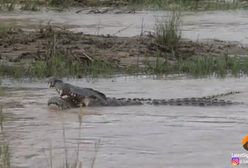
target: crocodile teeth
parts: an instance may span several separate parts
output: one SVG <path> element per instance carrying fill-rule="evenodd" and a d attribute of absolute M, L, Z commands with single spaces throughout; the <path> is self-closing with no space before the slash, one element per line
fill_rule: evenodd
<path fill-rule="evenodd" d="M 61 97 L 63 98 L 67 98 L 69 96 L 65 95 L 63 96 Z"/>
<path fill-rule="evenodd" d="M 61 96 L 62 96 L 63 91 L 61 90 L 59 90 L 60 97 Z"/>

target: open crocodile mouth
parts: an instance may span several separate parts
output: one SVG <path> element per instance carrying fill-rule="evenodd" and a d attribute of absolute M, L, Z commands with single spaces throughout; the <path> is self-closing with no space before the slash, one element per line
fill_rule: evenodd
<path fill-rule="evenodd" d="M 84 99 L 85 98 L 80 95 L 71 91 L 72 90 L 62 89 L 56 89 L 56 90 L 61 98 L 66 99 L 66 98 L 70 98 L 73 103 L 82 103 L 82 102 Z"/>
<path fill-rule="evenodd" d="M 81 97 L 77 94 L 71 91 L 67 91 L 66 93 L 63 89 L 62 92 L 60 89 L 60 95 L 61 95 L 74 98 L 78 98 Z"/>
<path fill-rule="evenodd" d="M 66 98 L 67 97 L 75 98 L 79 97 L 79 95 L 73 92 L 68 89 L 65 89 L 61 88 L 63 89 L 57 88 L 54 86 L 52 85 L 54 84 L 50 84 L 50 88 L 56 88 L 56 90 L 60 97 Z"/>
<path fill-rule="evenodd" d="M 83 106 L 87 106 L 90 104 L 92 103 L 90 102 L 95 100 L 95 97 L 93 96 L 83 96 L 74 92 L 72 91 L 74 90 L 68 89 L 56 89 L 59 94 L 61 98 L 65 99 L 69 98 L 74 104 L 81 104 Z"/>

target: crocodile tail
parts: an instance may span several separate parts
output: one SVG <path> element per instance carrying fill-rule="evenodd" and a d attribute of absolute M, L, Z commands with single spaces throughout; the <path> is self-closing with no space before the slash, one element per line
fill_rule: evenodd
<path fill-rule="evenodd" d="M 232 95 L 239 94 L 242 92 L 238 91 L 230 91 L 230 92 L 213 95 L 205 97 L 207 98 L 210 99 L 216 99 L 227 96 Z"/>
<path fill-rule="evenodd" d="M 122 102 L 131 102 L 135 103 L 139 102 L 142 104 L 159 105 L 163 105 L 182 106 L 221 106 L 233 105 L 244 104 L 239 102 L 234 102 L 227 100 L 222 100 L 214 98 L 203 97 L 197 98 L 191 97 L 193 98 L 186 98 L 168 99 L 159 99 L 141 98 L 118 98 L 117 100 L 121 101 Z M 117 99 L 115 98 L 109 98 L 112 99 Z"/>
<path fill-rule="evenodd" d="M 234 102 L 227 100 L 229 101 L 215 99 L 211 99 L 195 98 L 185 98 L 181 99 L 171 99 L 167 100 L 163 99 L 153 99 L 152 101 L 148 102 L 147 103 L 147 104 L 158 105 L 166 105 L 183 106 L 217 106 L 224 106 L 233 105 L 244 104 L 239 102 Z"/>

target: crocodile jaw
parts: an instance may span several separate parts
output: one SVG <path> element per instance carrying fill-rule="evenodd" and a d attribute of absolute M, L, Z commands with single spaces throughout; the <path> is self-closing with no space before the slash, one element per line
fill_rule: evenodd
<path fill-rule="evenodd" d="M 59 89 L 56 89 L 56 90 L 58 93 L 61 98 L 63 95 L 63 90 Z"/>
<path fill-rule="evenodd" d="M 63 95 L 63 90 L 59 90 L 59 94 L 61 98 Z"/>

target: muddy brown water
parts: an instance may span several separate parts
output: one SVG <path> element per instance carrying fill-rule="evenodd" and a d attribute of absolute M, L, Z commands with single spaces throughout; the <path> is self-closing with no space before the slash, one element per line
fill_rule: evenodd
<path fill-rule="evenodd" d="M 162 11 L 139 11 L 135 14 L 114 14 L 115 11 L 105 14 L 86 14 L 90 11 L 86 9 L 77 14 L 76 12 L 81 9 L 73 9 L 63 12 L 50 11 L 30 12 L 22 12 L 0 13 L 0 21 L 3 23 L 13 23 L 22 26 L 28 30 L 39 28 L 40 24 L 54 23 L 62 27 L 65 26 L 76 32 L 82 32 L 92 34 L 107 34 L 121 36 L 133 36 L 140 35 L 141 30 L 153 32 L 156 20 L 162 17 L 168 17 L 168 12 Z M 244 10 L 237 10 L 233 11 L 220 11 L 200 12 L 196 13 L 192 12 L 182 12 L 182 25 L 183 23 L 182 32 L 183 37 L 194 40 L 212 39 L 216 39 L 230 41 L 236 41 L 244 44 L 248 44 L 248 37 L 247 33 L 248 23 L 248 11 Z"/>
<path fill-rule="evenodd" d="M 95 156 L 94 168 L 133 168 L 142 167 L 146 168 L 157 167 L 175 168 L 222 167 L 231 167 L 230 161 L 232 153 L 246 153 L 241 144 L 242 138 L 247 134 L 248 122 L 247 108 L 248 100 L 248 78 L 206 79 L 188 79 L 184 78 L 168 79 L 155 79 L 144 77 L 115 77 L 117 78 L 90 80 L 85 79 L 68 81 L 73 84 L 86 87 L 92 87 L 101 91 L 112 97 L 130 97 L 171 98 L 199 96 L 207 96 L 213 94 L 240 90 L 242 93 L 225 97 L 226 100 L 247 102 L 245 105 L 237 105 L 225 107 L 221 106 L 213 107 L 154 106 L 150 105 L 123 107 L 94 107 L 82 109 L 86 113 L 83 117 L 82 126 L 80 130 L 78 115 L 80 109 L 75 109 L 64 111 L 49 111 L 47 107 L 47 100 L 57 93 L 52 89 L 48 89 L 46 82 L 25 80 L 20 81 L 4 80 L 2 84 L 6 89 L 6 96 L 0 98 L 0 102 L 20 102 L 24 108 L 5 108 L 4 113 L 8 116 L 4 126 L 5 140 L 9 142 L 11 150 L 13 167 L 44 168 L 48 167 L 51 160 L 54 168 L 61 167 L 65 164 L 65 149 L 67 149 L 69 162 L 75 159 L 77 149 L 79 149 L 79 160 L 82 161 L 83 167 L 90 167 Z M 66 133 L 63 139 L 63 129 Z"/>

